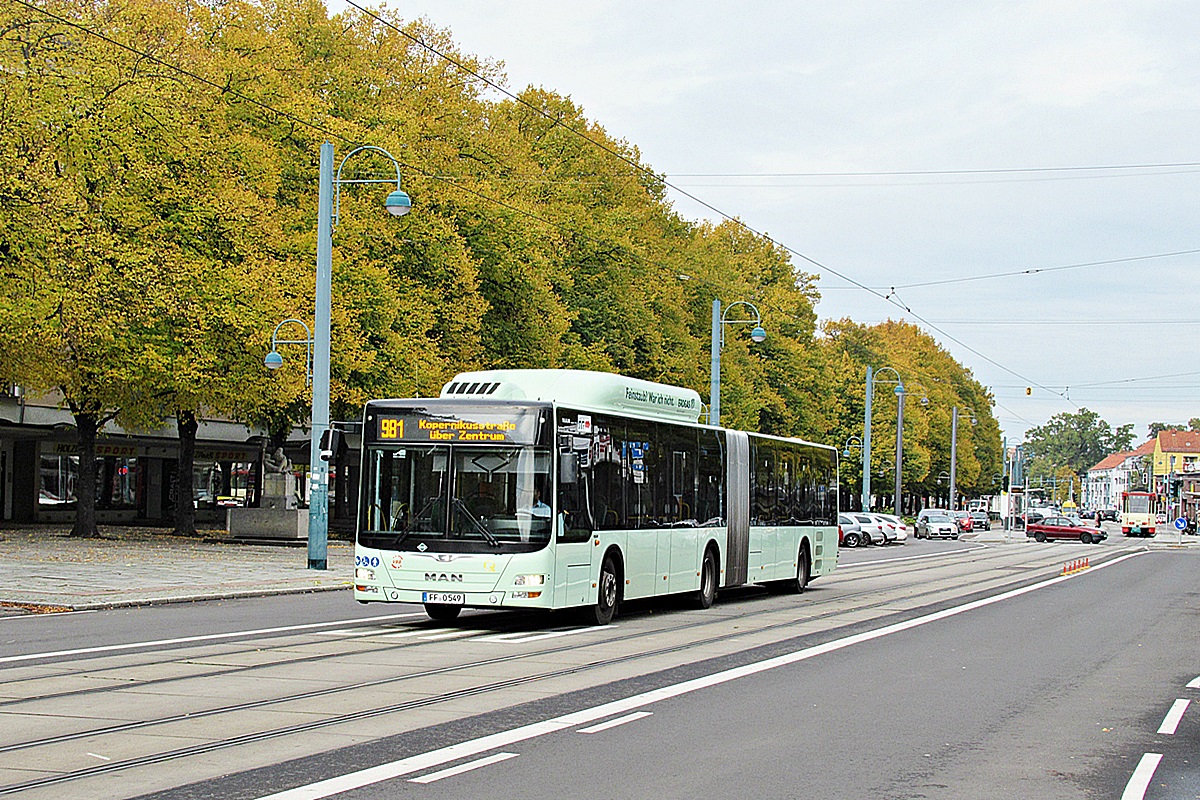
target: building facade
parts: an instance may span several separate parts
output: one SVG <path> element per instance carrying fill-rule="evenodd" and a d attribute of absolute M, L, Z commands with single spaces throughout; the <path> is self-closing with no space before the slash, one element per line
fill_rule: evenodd
<path fill-rule="evenodd" d="M 30 398 L 18 387 L 0 391 L 0 523 L 70 523 L 74 521 L 79 460 L 74 418 L 55 396 Z M 156 527 L 173 525 L 179 444 L 174 419 L 167 420 L 159 430 L 130 432 L 110 422 L 96 441 L 97 492 L 97 521 L 101 524 L 139 524 Z M 199 420 L 191 485 L 198 528 L 224 529 L 227 508 L 259 506 L 267 441 L 266 432 L 236 422 L 212 418 Z M 331 469 L 330 530 L 353 530 L 357 465 L 351 463 L 357 454 L 350 452 Z M 304 431 L 296 430 L 284 448 L 301 494 L 307 486 L 309 444 Z"/>

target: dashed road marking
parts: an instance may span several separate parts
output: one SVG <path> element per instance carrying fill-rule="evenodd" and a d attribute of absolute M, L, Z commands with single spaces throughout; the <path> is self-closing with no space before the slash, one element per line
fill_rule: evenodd
<path fill-rule="evenodd" d="M 1177 727 L 1190 703 L 1190 700 L 1184 699 L 1177 699 L 1173 704 L 1164 719 L 1157 732 L 1158 734 L 1173 735 L 1176 731 Z"/>
<path fill-rule="evenodd" d="M 1120 800 L 1144 800 L 1145 794 L 1156 769 L 1163 756 L 1158 753 L 1144 753 L 1138 765 L 1130 779 L 1122 795 Z"/>
<path fill-rule="evenodd" d="M 425 784 L 430 783 L 517 757 L 517 753 L 501 752 L 490 756 L 425 775 L 417 778 L 409 779 L 411 783 Z"/>

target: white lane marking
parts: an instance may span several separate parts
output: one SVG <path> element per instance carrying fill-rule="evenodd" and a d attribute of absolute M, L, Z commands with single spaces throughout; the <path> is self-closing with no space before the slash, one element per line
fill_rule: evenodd
<path fill-rule="evenodd" d="M 718 672 L 554 718 L 485 736 L 258 798 L 258 800 L 318 800 L 521 742 L 640 709 L 652 704 L 890 635 L 1018 597 L 1031 592 L 1067 581 L 1096 575 L 1099 571 L 1148 552 L 1138 551 L 1103 563 L 1087 571 L 1051 578 L 1031 585 L 880 628 L 846 637 L 755 663 Z"/>
<path fill-rule="evenodd" d="M 436 634 L 448 632 L 455 629 L 445 628 L 418 628 L 401 632 L 388 633 L 376 632 L 381 638 L 396 639 L 414 637 L 430 634 Z"/>
<path fill-rule="evenodd" d="M 1187 684 L 1185 688 L 1191 688 L 1195 689 L 1200 688 L 1200 677 L 1197 677 Z"/>
<path fill-rule="evenodd" d="M 480 637 L 481 641 L 520 643 L 530 642 L 573 635 L 591 631 L 612 629 L 618 627 L 614 625 L 606 626 L 593 626 L 541 633 L 531 634 L 527 632 L 500 634 L 493 636 Z"/>
<path fill-rule="evenodd" d="M 1157 732 L 1159 734 L 1171 735 L 1175 734 L 1177 727 L 1190 703 L 1189 699 L 1177 699 L 1174 703 L 1163 720 Z"/>
<path fill-rule="evenodd" d="M 434 633 L 419 637 L 423 640 L 439 640 L 472 636 L 476 635 L 479 631 L 468 629 L 458 629 L 454 630 L 450 630 Z"/>
<path fill-rule="evenodd" d="M 585 728 L 580 729 L 578 732 L 582 734 L 592 734 L 597 733 L 646 717 L 651 716 L 653 712 L 640 711 L 642 712 L 636 712 Z"/>
<path fill-rule="evenodd" d="M 497 754 L 436 772 L 417 778 L 409 779 L 409 782 L 425 784 L 498 763 L 518 756 L 514 753 L 503 752 Z"/>
<path fill-rule="evenodd" d="M 1143 800 L 1151 780 L 1157 767 L 1163 756 L 1157 753 L 1145 753 L 1139 763 L 1129 781 L 1122 795 L 1120 800 Z"/>
<path fill-rule="evenodd" d="M 250 636 L 327 628 L 331 626 L 343 626 L 357 622 L 370 622 L 423 616 L 422 612 L 407 613 L 365 618 L 360 620 L 346 619 L 321 623 L 313 623 L 211 634 L 101 646 L 0 657 L 0 664 L 40 659 L 87 654 L 132 650 L 140 648 L 210 641 Z"/>

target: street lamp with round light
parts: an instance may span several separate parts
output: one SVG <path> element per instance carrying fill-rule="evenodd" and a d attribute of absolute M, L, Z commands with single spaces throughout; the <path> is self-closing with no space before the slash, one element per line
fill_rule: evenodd
<path fill-rule="evenodd" d="M 724 341 L 724 329 L 726 325 L 739 324 L 754 324 L 750 337 L 752 342 L 761 343 L 768 337 L 762 325 L 761 315 L 755 305 L 747 301 L 737 301 L 722 309 L 721 300 L 715 299 L 712 305 L 712 324 L 710 358 L 710 386 L 709 425 L 720 425 L 720 359 Z M 737 306 L 745 306 L 754 316 L 743 319 L 731 319 L 727 318 L 730 311 Z"/>

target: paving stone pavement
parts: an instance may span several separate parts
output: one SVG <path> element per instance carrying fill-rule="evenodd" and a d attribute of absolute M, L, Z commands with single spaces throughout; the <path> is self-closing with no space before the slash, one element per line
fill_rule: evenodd
<path fill-rule="evenodd" d="M 329 541 L 327 570 L 308 570 L 306 547 L 235 543 L 216 530 L 195 538 L 174 536 L 166 529 L 101 526 L 101 538 L 73 538 L 66 527 L 39 526 L 0 530 L 0 614 L 105 608 L 143 604 L 344 589 L 350 586 L 353 572 L 353 546 L 349 541 Z"/>

